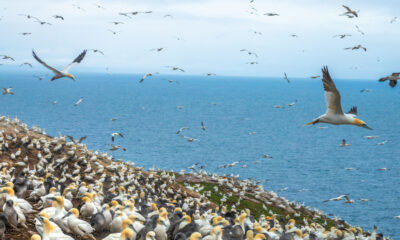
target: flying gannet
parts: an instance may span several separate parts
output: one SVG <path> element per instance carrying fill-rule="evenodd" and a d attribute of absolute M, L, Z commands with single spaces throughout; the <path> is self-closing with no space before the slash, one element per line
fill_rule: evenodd
<path fill-rule="evenodd" d="M 326 123 L 336 125 L 353 125 L 366 128 L 372 130 L 372 128 L 368 127 L 366 123 L 361 120 L 356 118 L 357 114 L 357 107 L 352 107 L 349 112 L 343 113 L 341 105 L 341 98 L 340 94 L 335 85 L 328 71 L 328 69 L 325 65 L 322 70 L 323 76 L 322 80 L 325 93 L 326 102 L 327 106 L 327 110 L 325 114 L 322 115 L 310 122 L 303 126 L 319 123 Z"/>
<path fill-rule="evenodd" d="M 85 56 L 87 51 L 85 49 L 72 63 L 67 66 L 64 70 L 60 71 L 50 66 L 43 61 L 36 55 L 34 51 L 32 51 L 33 57 L 40 63 L 47 68 L 53 71 L 54 75 L 50 81 L 53 81 L 60 78 L 67 77 L 73 79 L 71 80 L 75 80 L 73 75 L 67 72 L 71 69 L 71 68 L 81 62 Z"/>

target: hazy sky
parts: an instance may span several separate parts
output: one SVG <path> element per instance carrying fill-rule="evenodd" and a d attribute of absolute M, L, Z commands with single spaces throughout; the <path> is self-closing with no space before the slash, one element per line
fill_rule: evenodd
<path fill-rule="evenodd" d="M 18 65 L 24 62 L 34 63 L 33 70 L 26 67 L 17 68 L 22 71 L 45 70 L 31 57 L 31 49 L 35 49 L 36 53 L 49 64 L 61 68 L 65 66 L 84 49 L 94 48 L 102 50 L 106 55 L 90 53 L 78 67 L 70 72 L 91 71 L 105 72 L 107 67 L 113 72 L 136 73 L 155 72 L 174 73 L 163 66 L 170 65 L 178 66 L 186 70 L 186 74 L 203 74 L 211 72 L 221 75 L 260 76 L 282 76 L 284 71 L 291 77 L 307 77 L 320 74 L 320 68 L 327 64 L 336 78 L 375 79 L 400 70 L 398 44 L 400 37 L 400 1 L 390 0 L 366 1 L 362 0 L 346 1 L 311 0 L 255 0 L 251 5 L 245 0 L 184 0 L 180 1 L 154 0 L 71 1 L 39 0 L 0 0 L 0 25 L 1 35 L 0 54 L 11 55 L 16 59 L 15 63 L 8 60 L 0 60 L 0 71 L 10 65 Z M 343 4 L 359 11 L 359 18 L 350 19 L 339 15 L 344 12 Z M 152 11 L 152 14 L 139 14 L 130 18 L 119 15 L 119 12 Z M 41 24 L 18 14 L 30 14 L 44 21 L 51 22 L 51 26 Z M 368 50 L 349 51 L 342 48 L 354 46 L 359 44 L 365 46 Z M 246 54 L 240 49 L 247 49 L 258 54 L 258 58 Z M 331 37 L 335 35 L 344 33 L 353 35 L 343 39 Z M 269 17 L 262 14 L 273 11 L 281 16 Z M 114 26 L 110 21 L 121 21 L 126 24 Z M 55 14 L 64 16 L 64 21 L 51 17 Z M 164 51 L 156 52 L 149 49 L 164 47 Z M 358 25 L 365 35 L 358 32 L 355 25 Z M 21 32 L 31 32 L 31 35 L 21 36 Z M 245 64 L 252 61 L 258 61 L 257 65 Z M 114 36 L 108 29 L 120 32 Z M 399 17 L 398 21 L 390 23 L 395 16 Z M 106 9 L 99 8 L 94 4 L 99 4 Z M 164 17 L 167 13 L 174 17 Z M 79 9 L 72 5 L 80 6 L 83 10 Z M 251 32 L 258 31 L 261 35 Z M 297 38 L 291 37 L 295 33 Z"/>

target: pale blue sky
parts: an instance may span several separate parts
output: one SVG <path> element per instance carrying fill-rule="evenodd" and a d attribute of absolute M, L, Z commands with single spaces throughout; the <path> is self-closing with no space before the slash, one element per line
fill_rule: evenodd
<path fill-rule="evenodd" d="M 34 69 L 17 68 L 22 71 L 45 70 L 31 57 L 31 49 L 35 49 L 38 55 L 49 64 L 61 68 L 65 66 L 85 48 L 96 48 L 104 51 L 105 56 L 91 53 L 71 72 L 92 71 L 104 72 L 107 67 L 113 72 L 134 73 L 156 72 L 172 74 L 164 65 L 174 65 L 185 69 L 187 74 L 195 75 L 211 72 L 221 75 L 256 76 L 282 76 L 284 71 L 291 77 L 308 77 L 312 75 L 319 75 L 322 65 L 328 65 L 335 77 L 361 79 L 375 79 L 400 70 L 398 43 L 400 35 L 400 2 L 385 0 L 365 1 L 361 0 L 347 1 L 307 0 L 255 0 L 252 6 L 258 10 L 259 15 L 251 15 L 249 1 L 243 0 L 168 1 L 158 0 L 127 1 L 123 0 L 103 1 L 79 0 L 64 1 L 42 0 L 0 0 L 0 29 L 2 33 L 0 53 L 13 56 L 16 63 L 0 59 L 0 70 L 12 64 L 17 65 L 24 62 L 34 63 Z M 344 12 L 343 4 L 360 11 L 359 18 L 350 19 L 339 15 Z M 30 14 L 45 21 L 52 22 L 52 26 L 43 26 L 18 14 Z M 153 11 L 153 13 L 133 16 L 132 20 L 117 13 L 130 11 Z M 368 51 L 346 51 L 342 49 L 359 44 L 367 47 Z M 259 54 L 257 59 L 239 51 L 244 48 Z M 332 38 L 333 34 L 352 34 L 346 39 Z M 277 17 L 268 17 L 261 14 L 273 11 L 281 15 Z M 165 51 L 155 52 L 148 50 L 163 46 Z M 112 25 L 110 21 L 121 21 L 126 24 L 116 26 Z M 64 21 L 52 17 L 55 13 L 65 17 Z M 365 36 L 356 31 L 355 24 L 365 32 Z M 108 29 L 122 32 L 114 36 Z M 259 65 L 250 65 L 245 62 L 257 61 Z M 250 30 L 261 31 L 262 35 L 253 34 Z M 32 35 L 22 36 L 21 32 L 32 32 Z M 97 8 L 94 3 L 102 5 L 105 9 Z M 395 16 L 399 17 L 398 21 L 390 23 Z M 77 9 L 73 4 L 79 5 L 84 11 Z M 289 34 L 297 34 L 299 38 L 293 38 Z M 163 18 L 168 13 L 174 18 Z"/>

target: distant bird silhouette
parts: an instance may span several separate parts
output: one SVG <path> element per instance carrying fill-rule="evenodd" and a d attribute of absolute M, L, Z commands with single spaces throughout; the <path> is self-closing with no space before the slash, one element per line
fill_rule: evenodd
<path fill-rule="evenodd" d="M 265 13 L 262 15 L 271 16 L 279 16 L 279 14 L 275 13 Z"/>
<path fill-rule="evenodd" d="M 13 57 L 5 55 L 0 55 L 1 58 L 2 56 L 2 59 L 9 60 L 7 59 L 14 61 L 16 60 L 13 58 Z"/>
<path fill-rule="evenodd" d="M 334 37 L 340 37 L 340 39 L 342 39 L 346 37 L 353 36 L 350 34 L 338 34 L 333 36 Z"/>
<path fill-rule="evenodd" d="M 15 94 L 11 91 L 12 89 L 12 87 L 8 87 L 10 88 L 3 88 L 3 92 L 2 95 L 8 95 L 6 94 L 13 95 Z"/>
<path fill-rule="evenodd" d="M 155 51 L 159 52 L 163 50 L 165 48 L 161 47 L 159 48 L 154 48 L 149 50 L 151 51 Z"/>
<path fill-rule="evenodd" d="M 115 34 L 122 32 L 120 31 L 114 31 L 110 29 L 106 29 L 109 31 L 114 35 L 117 35 Z"/>
<path fill-rule="evenodd" d="M 94 3 L 92 4 L 94 5 L 98 8 L 106 10 L 104 9 L 107 9 L 98 4 Z"/>
<path fill-rule="evenodd" d="M 345 139 L 342 139 L 342 143 L 341 143 L 340 147 L 343 147 L 350 146 L 350 144 L 347 144 Z"/>
<path fill-rule="evenodd" d="M 206 128 L 203 121 L 201 123 L 201 128 L 204 132 L 206 129 Z"/>
<path fill-rule="evenodd" d="M 76 106 L 80 105 L 83 101 L 83 97 L 82 97 L 73 105 Z"/>
<path fill-rule="evenodd" d="M 87 137 L 88 136 L 84 136 L 79 139 L 79 141 L 77 141 L 71 136 L 66 136 L 74 143 L 80 143 L 86 139 Z"/>
<path fill-rule="evenodd" d="M 355 28 L 356 26 L 357 31 L 361 33 L 362 35 L 366 35 L 365 34 L 356 24 Z"/>
<path fill-rule="evenodd" d="M 183 131 L 190 128 L 186 127 L 182 127 L 175 133 L 178 134 L 179 134 Z"/>
<path fill-rule="evenodd" d="M 53 18 L 58 19 L 64 20 L 64 17 L 60 15 L 53 15 Z"/>
<path fill-rule="evenodd" d="M 32 17 L 36 20 L 34 21 L 37 22 L 41 25 L 47 25 L 45 24 L 49 25 L 53 25 L 51 23 L 44 21 L 41 20 L 35 17 Z"/>
<path fill-rule="evenodd" d="M 95 53 L 99 53 L 103 55 L 105 54 L 100 50 L 96 49 L 87 49 L 94 52 Z"/>
<path fill-rule="evenodd" d="M 284 71 L 284 79 L 286 79 L 289 84 L 290 82 L 290 80 L 289 80 L 287 75 Z"/>
<path fill-rule="evenodd" d="M 368 92 L 372 92 L 372 90 L 370 89 L 362 89 L 361 88 L 360 93 Z"/>
<path fill-rule="evenodd" d="M 342 5 L 346 10 L 346 12 L 340 15 L 343 16 L 347 16 L 349 18 L 358 17 L 358 12 L 360 11 L 355 11 L 349 8 L 348 6 Z"/>
<path fill-rule="evenodd" d="M 246 49 L 242 49 L 239 51 L 244 52 L 245 52 L 249 55 L 254 55 L 257 59 L 258 57 L 258 55 L 257 54 Z"/>
<path fill-rule="evenodd" d="M 25 63 L 20 64 L 20 67 L 24 66 L 28 66 L 32 68 L 32 66 L 29 62 L 25 62 Z"/>
<path fill-rule="evenodd" d="M 178 71 L 185 72 L 185 70 L 181 68 L 173 66 L 166 66 L 164 67 L 169 68 L 173 70 L 174 71 Z"/>
<path fill-rule="evenodd" d="M 146 74 L 140 79 L 139 83 L 141 83 L 148 77 L 153 76 L 153 74 L 152 73 L 148 73 Z"/>
<path fill-rule="evenodd" d="M 118 136 L 122 138 L 124 137 L 121 133 L 117 132 L 116 133 L 112 133 L 111 136 L 112 142 L 114 142 L 116 136 Z"/>
<path fill-rule="evenodd" d="M 367 51 L 367 48 L 366 48 L 359 44 L 360 45 L 358 45 L 351 47 L 344 48 L 344 50 L 353 50 L 364 49 L 362 50 Z"/>
<path fill-rule="evenodd" d="M 75 4 L 73 4 L 71 5 L 78 9 L 82 11 L 85 11 L 85 9 L 84 9 L 79 6 Z"/>
<path fill-rule="evenodd" d="M 397 19 L 397 17 L 394 17 L 390 22 L 391 24 L 395 22 Z"/>
<path fill-rule="evenodd" d="M 109 22 L 115 25 L 124 24 L 124 22 L 120 22 L 115 21 L 111 22 Z"/>

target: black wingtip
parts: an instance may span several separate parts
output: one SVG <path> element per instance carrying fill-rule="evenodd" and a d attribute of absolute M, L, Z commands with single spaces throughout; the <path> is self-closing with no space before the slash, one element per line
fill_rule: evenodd
<path fill-rule="evenodd" d="M 357 115 L 357 106 L 353 106 L 347 113 L 348 114 L 352 114 Z"/>

